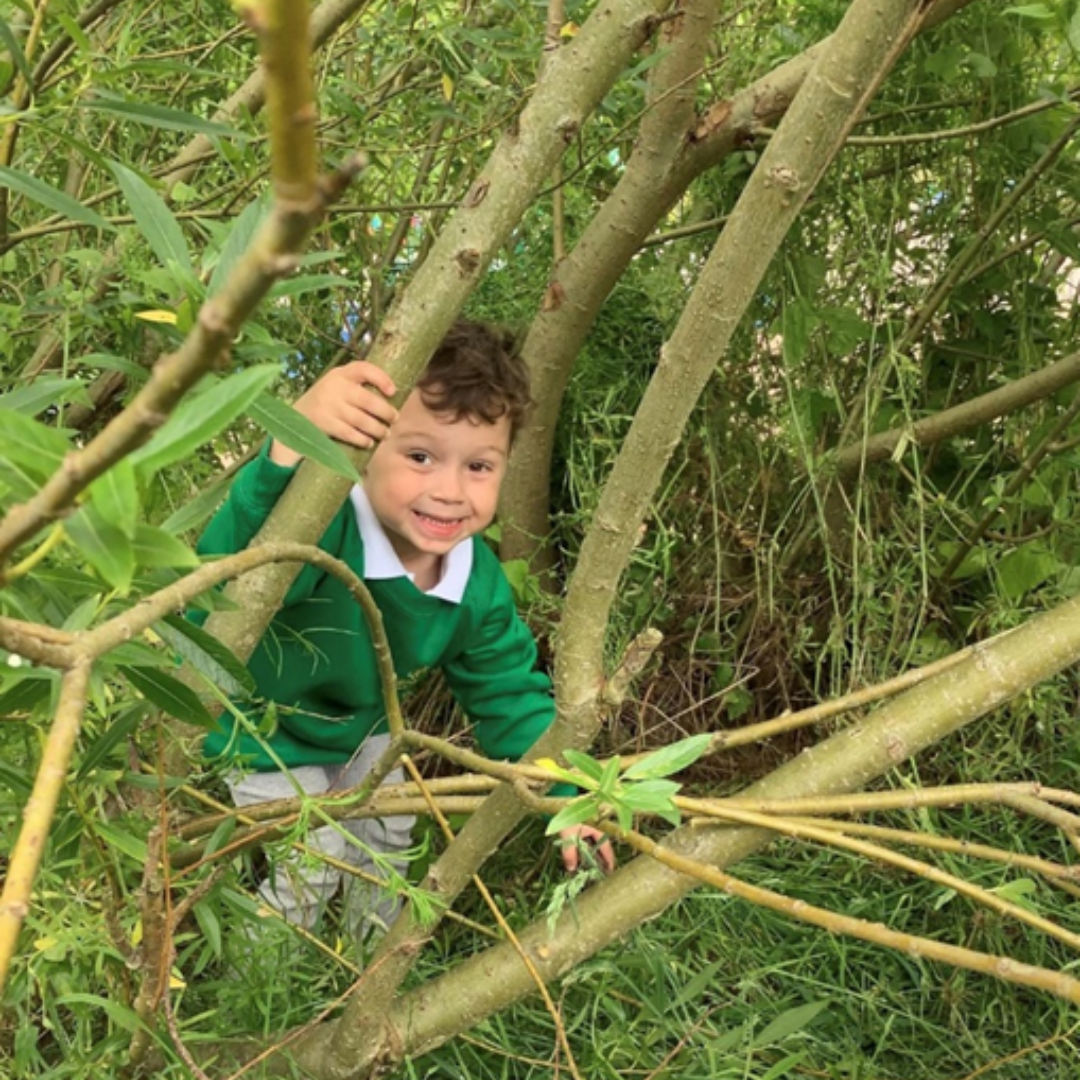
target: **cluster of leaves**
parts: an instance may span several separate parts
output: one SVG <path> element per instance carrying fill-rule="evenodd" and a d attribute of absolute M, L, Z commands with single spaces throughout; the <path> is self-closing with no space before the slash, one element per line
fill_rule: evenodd
<path fill-rule="evenodd" d="M 667 778 L 688 768 L 706 752 L 712 736 L 703 734 L 669 744 L 622 770 L 617 756 L 604 763 L 584 752 L 568 749 L 562 754 L 573 769 L 565 769 L 550 759 L 538 759 L 537 764 L 559 780 L 583 788 L 585 793 L 577 797 L 551 819 L 547 828 L 548 835 L 553 835 L 570 826 L 598 820 L 612 814 L 622 830 L 631 830 L 635 815 L 655 815 L 677 826 L 682 815 L 672 799 L 682 784 Z"/>

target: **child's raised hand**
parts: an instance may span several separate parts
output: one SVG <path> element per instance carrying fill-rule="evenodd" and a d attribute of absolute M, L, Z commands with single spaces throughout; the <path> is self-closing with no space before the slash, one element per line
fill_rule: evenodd
<path fill-rule="evenodd" d="M 397 411 L 388 398 L 395 393 L 396 387 L 388 375 L 378 367 L 366 361 L 356 361 L 330 370 L 296 401 L 295 408 L 327 435 L 343 443 L 361 448 L 370 448 L 386 436 L 389 426 L 397 416 Z M 300 455 L 274 440 L 270 452 L 270 459 L 280 465 L 292 466 L 302 459 Z"/>

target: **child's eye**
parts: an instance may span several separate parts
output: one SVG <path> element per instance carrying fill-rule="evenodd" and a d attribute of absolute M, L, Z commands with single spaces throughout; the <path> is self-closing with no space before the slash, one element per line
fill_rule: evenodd
<path fill-rule="evenodd" d="M 431 463 L 431 455 L 423 451 L 411 451 L 406 454 L 407 459 L 412 462 L 421 465 L 425 465 Z"/>
<path fill-rule="evenodd" d="M 469 464 L 470 471 L 477 473 L 487 473 L 492 472 L 494 467 L 490 462 L 484 461 L 477 461 Z"/>

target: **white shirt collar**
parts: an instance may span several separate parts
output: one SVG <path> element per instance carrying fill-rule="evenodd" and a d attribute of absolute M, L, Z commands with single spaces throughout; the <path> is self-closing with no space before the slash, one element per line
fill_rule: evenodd
<path fill-rule="evenodd" d="M 374 580 L 380 580 L 407 577 L 413 581 L 413 576 L 404 567 L 374 511 L 362 486 L 355 484 L 350 493 L 364 550 L 364 578 Z M 425 594 L 456 604 L 461 604 L 472 568 L 473 545 L 470 537 L 454 546 L 442 559 L 442 575 L 440 581 Z"/>

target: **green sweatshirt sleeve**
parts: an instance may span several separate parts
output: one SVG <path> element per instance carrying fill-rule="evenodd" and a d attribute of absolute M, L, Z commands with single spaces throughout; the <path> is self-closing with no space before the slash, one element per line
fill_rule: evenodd
<path fill-rule="evenodd" d="M 497 560 L 487 548 L 477 544 L 476 593 L 485 599 L 478 626 L 458 655 L 443 665 L 447 681 L 456 699 L 475 726 L 476 739 L 486 755 L 494 759 L 519 760 L 555 720 L 555 708 L 548 676 L 536 668 L 537 652 L 532 633 L 517 613 L 510 587 Z M 571 785 L 557 784 L 549 790 L 556 797 L 568 797 L 578 793 Z"/>
<path fill-rule="evenodd" d="M 226 500 L 212 519 L 198 542 L 196 550 L 201 556 L 230 555 L 245 550 L 261 528 L 298 468 L 279 465 L 269 459 L 270 440 L 266 440 L 257 457 L 238 472 Z M 310 596 L 321 574 L 315 567 L 305 566 L 290 587 L 282 606 L 288 607 Z M 333 542 L 333 524 L 319 545 L 328 550 L 326 542 Z"/>

